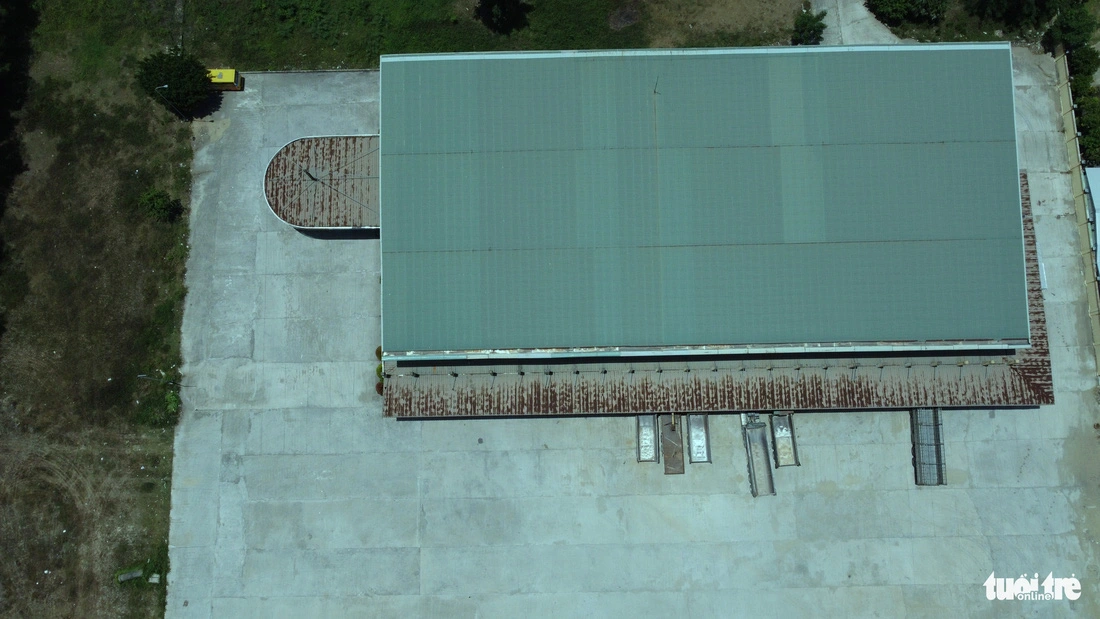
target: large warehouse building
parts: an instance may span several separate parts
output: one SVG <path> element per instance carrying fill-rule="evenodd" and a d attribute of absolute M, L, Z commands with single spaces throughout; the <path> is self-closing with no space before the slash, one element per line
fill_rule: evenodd
<path fill-rule="evenodd" d="M 388 415 L 419 417 L 1031 406 L 1053 401 L 1025 174 L 1018 170 L 1009 44 L 933 46 L 415 55 L 382 57 L 380 170 L 385 408 Z"/>

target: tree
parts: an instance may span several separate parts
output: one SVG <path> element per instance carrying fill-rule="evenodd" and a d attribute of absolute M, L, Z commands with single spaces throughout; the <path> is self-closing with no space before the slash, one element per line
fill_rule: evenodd
<path fill-rule="evenodd" d="M 179 52 L 158 52 L 142 60 L 139 65 L 137 78 L 140 88 L 150 96 L 178 115 L 188 118 L 210 95 L 207 71 L 199 60 L 192 55 Z"/>
<path fill-rule="evenodd" d="M 1052 49 L 1059 44 L 1063 45 L 1066 50 L 1073 50 L 1088 45 L 1098 24 L 1086 5 L 1074 5 L 1066 8 L 1058 14 L 1050 28 L 1046 33 L 1045 42 L 1048 48 Z"/>
<path fill-rule="evenodd" d="M 967 0 L 965 4 L 967 11 L 981 18 L 1002 22 L 1011 27 L 1019 27 L 1038 26 L 1049 20 L 1060 4 L 1065 4 L 1065 0 Z"/>
<path fill-rule="evenodd" d="M 1091 77 L 1100 67 L 1100 53 L 1094 48 L 1088 45 L 1072 50 L 1068 56 L 1068 64 L 1071 75 L 1075 76 L 1082 75 Z"/>
<path fill-rule="evenodd" d="M 1086 92 L 1081 94 L 1077 99 L 1077 108 L 1076 113 L 1078 130 L 1085 135 L 1095 135 L 1100 137 L 1100 98 Z"/>
<path fill-rule="evenodd" d="M 527 14 L 534 7 L 521 0 L 479 0 L 475 14 L 486 27 L 497 33 L 507 35 L 516 30 L 521 29 L 527 26 Z"/>
<path fill-rule="evenodd" d="M 1094 136 L 1088 135 L 1080 138 L 1080 145 L 1082 157 L 1086 166 L 1094 166 L 1100 164 L 1100 136 Z"/>
<path fill-rule="evenodd" d="M 826 27 L 823 20 L 828 11 L 822 11 L 816 14 L 804 7 L 802 11 L 796 16 L 794 24 L 794 29 L 791 40 L 792 45 L 819 45 L 823 39 L 823 34 Z"/>
<path fill-rule="evenodd" d="M 1070 79 L 1070 84 L 1075 102 L 1079 97 L 1094 96 L 1093 79 L 1093 74 L 1080 73 L 1075 75 L 1071 74 Z"/>

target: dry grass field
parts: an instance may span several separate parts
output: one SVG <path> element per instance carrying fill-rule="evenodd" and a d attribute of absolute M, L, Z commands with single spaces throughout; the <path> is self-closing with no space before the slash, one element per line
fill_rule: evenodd
<path fill-rule="evenodd" d="M 0 224 L 4 252 L 0 264 L 0 307 L 4 327 L 0 346 L 0 557 L 0 613 L 12 616 L 146 616 L 163 612 L 164 588 L 138 579 L 121 587 L 114 579 L 117 570 L 135 567 L 163 572 L 166 567 L 173 429 L 178 391 L 179 329 L 182 308 L 187 222 L 159 223 L 138 208 L 139 195 L 154 186 L 186 200 L 190 182 L 190 128 L 140 96 L 132 84 L 135 59 L 158 46 L 170 8 L 150 3 L 143 14 L 121 2 L 113 11 L 67 2 L 12 2 L 4 15 L 5 43 L 12 32 L 32 32 L 30 54 L 15 59 L 11 84 L 24 85 L 14 130 L 23 163 L 7 194 Z"/>
<path fill-rule="evenodd" d="M 689 46 L 716 36 L 739 37 L 747 44 L 765 44 L 786 41 L 795 15 L 802 5 L 801 0 L 659 0 L 646 4 L 649 16 L 648 37 L 652 47 L 674 47 Z"/>

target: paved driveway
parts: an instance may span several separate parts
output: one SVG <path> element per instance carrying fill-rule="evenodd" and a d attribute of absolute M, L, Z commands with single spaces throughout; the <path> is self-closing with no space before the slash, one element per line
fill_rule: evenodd
<path fill-rule="evenodd" d="M 894 44 L 899 41 L 888 28 L 877 20 L 866 7 L 863 0 L 812 0 L 813 11 L 827 11 L 823 44 L 832 45 Z"/>
<path fill-rule="evenodd" d="M 920 489 L 913 485 L 906 413 L 843 413 L 797 416 L 802 467 L 775 471 L 776 497 L 751 498 L 737 416 L 711 417 L 713 464 L 689 465 L 685 476 L 662 476 L 661 466 L 635 463 L 632 418 L 405 422 L 383 419 L 374 386 L 374 350 L 379 341 L 378 240 L 316 240 L 285 227 L 265 207 L 261 181 L 267 161 L 283 143 L 304 135 L 371 133 L 378 128 L 376 73 L 249 74 L 245 93 L 229 94 L 211 123 L 197 124 L 191 254 L 184 328 L 184 412 L 177 431 L 167 616 L 620 617 L 1051 615 L 1073 612 L 1100 617 L 1095 539 L 1098 474 L 1095 469 L 1096 378 L 1085 343 L 1088 336 L 1065 159 L 1056 125 L 1052 61 L 1021 51 L 1016 54 L 1022 164 L 1030 173 L 1038 239 L 1048 275 L 1047 305 L 1057 403 L 1039 411 L 970 411 L 945 414 L 948 486 Z M 1005 577 L 1037 572 L 1083 578 L 1085 593 L 1077 602 L 987 602 L 982 584 L 993 570 Z"/>

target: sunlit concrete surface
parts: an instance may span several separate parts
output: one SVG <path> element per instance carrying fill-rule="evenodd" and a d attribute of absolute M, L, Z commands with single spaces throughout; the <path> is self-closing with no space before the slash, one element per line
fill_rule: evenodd
<path fill-rule="evenodd" d="M 872 13 L 866 8 L 864 0 L 811 0 L 814 12 L 827 11 L 825 18 L 826 29 L 823 35 L 823 45 L 834 45 L 894 44 L 898 42 L 897 37 L 893 35 L 889 28 L 878 21 Z"/>
<path fill-rule="evenodd" d="M 634 418 L 398 422 L 383 418 L 374 386 L 379 327 L 379 249 L 377 239 L 312 239 L 278 221 L 264 203 L 262 180 L 267 161 L 282 145 L 299 136 L 374 133 L 378 128 L 376 73 L 249 74 L 244 93 L 228 93 L 210 122 L 196 123 L 191 253 L 184 327 L 184 410 L 175 441 L 168 617 L 366 616 L 375 617 L 597 617 L 1100 616 L 1100 589 L 1094 530 L 1098 532 L 1097 403 L 1094 363 L 1087 348 L 1086 308 L 1050 58 L 1016 50 L 1017 107 L 1022 166 L 1029 174 L 1038 239 L 1048 282 L 1046 301 L 1057 404 L 1040 410 L 944 412 L 948 486 L 914 486 L 908 416 L 904 412 L 795 415 L 801 466 L 774 470 L 777 496 L 751 498 L 738 416 L 710 417 L 712 464 L 689 464 L 683 476 L 664 476 L 662 465 L 635 462 Z M 1077 574 L 1085 588 L 1078 601 L 988 602 L 982 584 L 994 570 L 998 576 Z"/>

